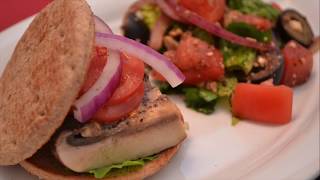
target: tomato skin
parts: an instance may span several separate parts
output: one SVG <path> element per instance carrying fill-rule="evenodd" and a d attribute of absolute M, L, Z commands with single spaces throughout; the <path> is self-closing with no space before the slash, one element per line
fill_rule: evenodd
<path fill-rule="evenodd" d="M 239 83 L 236 87 L 234 93 L 232 97 L 232 111 L 235 116 L 241 118 L 259 122 L 278 124 L 284 124 L 290 122 L 292 117 L 293 92 L 291 88 L 284 86 L 254 85 L 256 84 Z"/>
<path fill-rule="evenodd" d="M 212 81 L 221 80 L 224 76 L 224 70 L 223 57 L 220 51 L 212 46 L 201 40 L 188 35 L 188 36 L 183 37 L 176 51 L 171 50 L 167 51 L 164 55 L 168 57 L 182 72 L 185 76 L 185 80 L 182 84 L 192 85 L 196 85 L 202 82 L 208 81 Z M 166 81 L 158 72 L 153 71 L 152 74 L 153 78 L 160 81 Z"/>
<path fill-rule="evenodd" d="M 257 29 L 265 31 L 271 29 L 272 27 L 273 26 L 271 21 L 267 19 L 253 15 L 242 14 L 241 12 L 234 10 L 232 10 L 225 14 L 224 19 L 224 25 L 226 26 L 233 22 L 242 22 L 251 25 L 255 26 Z"/>
<path fill-rule="evenodd" d="M 112 105 L 108 102 L 96 112 L 92 119 L 94 121 L 102 123 L 112 123 L 118 121 L 127 116 L 139 106 L 143 98 L 144 94 L 144 83 L 142 82 L 138 87 L 138 89 L 128 98 L 124 101 L 118 104 L 112 104 Z"/>
<path fill-rule="evenodd" d="M 94 84 L 101 74 L 105 65 L 107 61 L 107 55 L 108 57 L 107 49 L 104 47 L 100 47 L 96 46 L 93 51 L 93 57 L 92 57 L 88 72 L 87 71 L 86 79 L 79 93 L 79 96 L 83 95 L 84 93 L 88 91 L 93 84 Z"/>
<path fill-rule="evenodd" d="M 190 35 L 183 38 L 180 43 L 175 53 L 175 56 L 170 58 L 177 67 L 183 72 L 186 77 L 184 84 L 197 84 L 205 81 L 212 80 L 221 80 L 224 76 L 224 70 L 223 57 L 219 50 L 210 45 L 203 41 L 197 38 L 195 38 Z"/>
<path fill-rule="evenodd" d="M 124 55 L 126 54 L 121 54 L 121 59 L 123 63 L 120 83 L 118 87 L 111 98 L 108 103 L 111 105 L 120 103 L 130 97 L 138 89 L 140 85 L 143 81 L 144 75 L 144 63 L 140 60 L 132 56 Z"/>
<path fill-rule="evenodd" d="M 311 51 L 310 51 L 298 43 L 294 41 L 289 41 L 285 46 L 282 51 L 284 58 L 285 62 L 284 69 L 284 73 L 282 78 L 281 83 L 291 87 L 296 86 L 302 84 L 308 80 L 311 74 L 312 69 L 313 65 L 313 57 Z"/>
<path fill-rule="evenodd" d="M 225 0 L 179 0 L 179 4 L 192 11 L 196 13 L 201 16 L 207 20 L 211 22 L 216 22 L 220 20 L 223 17 L 226 6 L 226 4 Z"/>
<path fill-rule="evenodd" d="M 271 4 L 273 8 L 278 10 L 281 11 L 282 11 L 282 7 L 277 3 L 276 2 L 272 2 Z"/>

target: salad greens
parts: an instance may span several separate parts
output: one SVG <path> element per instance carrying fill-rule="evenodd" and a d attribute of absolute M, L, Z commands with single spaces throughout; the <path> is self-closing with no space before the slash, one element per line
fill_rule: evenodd
<path fill-rule="evenodd" d="M 266 3 L 261 0 L 228 0 L 228 7 L 232 9 L 234 9 L 246 14 L 251 14 L 266 18 L 270 20 L 275 21 L 280 14 L 280 11 L 272 7 L 272 5 Z"/>
<path fill-rule="evenodd" d="M 207 42 L 209 44 L 214 44 L 215 40 L 215 39 L 211 34 L 204 30 L 198 27 L 194 27 L 192 30 L 192 34 L 193 36 L 198 38 L 202 40 L 203 41 Z"/>
<path fill-rule="evenodd" d="M 145 165 L 145 163 L 146 163 L 153 160 L 157 158 L 157 157 L 155 154 L 154 156 L 144 157 L 146 158 L 141 158 L 137 160 L 133 160 L 125 161 L 121 163 L 108 166 L 104 167 L 89 171 L 89 173 L 94 175 L 95 178 L 101 179 L 109 175 L 112 171 L 117 169 L 118 171 L 121 170 L 117 173 L 125 173 L 129 171 L 128 168 L 132 168 L 141 167 Z"/>
<path fill-rule="evenodd" d="M 140 10 L 139 9 L 139 14 L 141 14 L 143 22 L 150 28 L 148 29 L 152 29 L 154 25 L 155 25 L 157 20 L 160 16 L 161 15 L 161 11 L 159 7 L 154 5 L 149 4 L 145 4 L 147 5 L 142 6 Z"/>
<path fill-rule="evenodd" d="M 221 82 L 217 82 L 217 91 L 215 92 L 206 89 L 201 87 L 181 85 L 175 88 L 172 88 L 168 83 L 164 82 L 157 82 L 157 84 L 161 92 L 165 94 L 180 94 L 184 96 L 184 100 L 189 108 L 191 108 L 199 112 L 206 114 L 210 114 L 214 112 L 216 104 L 218 101 L 226 98 L 230 98 L 235 87 L 237 83 L 237 79 L 233 77 L 230 77 Z"/>
<path fill-rule="evenodd" d="M 218 97 L 218 96 L 211 91 L 202 88 L 190 87 L 188 88 L 184 88 L 183 90 L 185 94 L 185 101 L 188 107 L 189 107 L 199 112 L 201 112 L 205 114 L 210 114 L 213 112 L 214 112 L 216 101 Z"/>
<path fill-rule="evenodd" d="M 267 31 L 259 31 L 255 26 L 240 22 L 235 22 L 228 25 L 227 30 L 228 30 L 238 35 L 245 37 L 250 37 L 257 40 L 257 41 L 267 43 L 271 42 L 272 38 L 272 34 L 271 30 Z"/>
<path fill-rule="evenodd" d="M 232 118 L 231 124 L 232 126 L 236 126 L 240 121 L 240 119 L 234 116 Z"/>
<path fill-rule="evenodd" d="M 256 58 L 256 51 L 252 49 L 246 47 L 233 44 L 224 40 L 221 40 L 220 45 L 220 47 L 224 57 L 224 64 L 226 69 L 230 71 L 237 70 L 243 71 L 247 75 L 251 70 L 253 66 L 253 64 Z"/>
<path fill-rule="evenodd" d="M 219 97 L 231 97 L 232 94 L 234 89 L 238 82 L 237 78 L 233 77 L 229 78 L 226 78 L 223 82 L 219 82 L 217 88 L 217 93 Z"/>

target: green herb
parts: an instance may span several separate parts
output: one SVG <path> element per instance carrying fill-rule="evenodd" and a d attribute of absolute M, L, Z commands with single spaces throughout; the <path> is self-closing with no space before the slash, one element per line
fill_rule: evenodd
<path fill-rule="evenodd" d="M 192 30 L 192 35 L 197 38 L 201 39 L 203 41 L 207 42 L 209 44 L 214 44 L 215 40 L 213 36 L 211 34 L 204 30 L 198 27 L 194 27 Z"/>
<path fill-rule="evenodd" d="M 156 22 L 160 16 L 161 12 L 161 11 L 158 6 L 153 5 L 149 4 L 145 4 L 147 5 L 142 6 L 140 10 L 137 12 L 141 14 L 143 22 L 150 28 L 148 29 L 152 29 L 156 23 Z"/>
<path fill-rule="evenodd" d="M 237 82 L 237 78 L 231 77 L 233 78 L 226 78 L 223 82 L 219 82 L 217 88 L 217 93 L 219 97 L 231 97 L 231 96 L 238 81 Z"/>
<path fill-rule="evenodd" d="M 178 86 L 175 88 L 171 87 L 170 84 L 169 84 L 166 82 L 156 82 L 157 86 L 158 86 L 160 91 L 162 92 L 160 93 L 167 94 L 181 94 L 185 93 L 183 91 L 184 86 L 182 85 Z"/>
<path fill-rule="evenodd" d="M 244 37 L 250 37 L 257 40 L 257 41 L 262 42 L 268 43 L 271 42 L 272 38 L 272 34 L 271 30 L 267 31 L 259 31 L 255 26 L 240 22 L 235 22 L 228 25 L 227 30 Z"/>
<path fill-rule="evenodd" d="M 108 166 L 89 171 L 89 173 L 94 175 L 95 178 L 101 179 L 107 176 L 112 170 L 116 169 L 120 169 L 134 167 L 141 167 L 145 165 L 145 163 L 153 160 L 157 158 L 156 154 L 155 156 L 153 156 L 137 159 L 139 160 L 125 161 L 121 163 Z"/>
<path fill-rule="evenodd" d="M 272 7 L 272 5 L 266 3 L 261 0 L 228 0 L 228 6 L 229 8 L 238 10 L 243 13 L 247 14 L 251 14 L 266 18 L 270 20 L 275 21 L 279 15 L 280 13 L 280 11 Z"/>
<path fill-rule="evenodd" d="M 215 106 L 217 99 L 217 95 L 212 92 L 211 91 L 200 88 L 193 88 L 189 87 L 191 88 L 184 88 L 183 90 L 185 94 L 185 101 L 188 107 L 189 107 L 199 112 L 206 114 L 211 114 L 213 111 L 214 113 Z"/>
<path fill-rule="evenodd" d="M 232 126 L 236 126 L 240 121 L 240 119 L 236 117 L 233 116 L 232 119 L 231 124 Z"/>
<path fill-rule="evenodd" d="M 225 68 L 229 71 L 238 70 L 242 71 L 246 74 L 248 74 L 251 70 L 253 66 L 253 64 L 256 58 L 256 51 L 252 49 L 246 47 L 233 44 L 224 40 L 221 40 L 220 47 L 222 51 L 224 58 L 224 62 Z"/>

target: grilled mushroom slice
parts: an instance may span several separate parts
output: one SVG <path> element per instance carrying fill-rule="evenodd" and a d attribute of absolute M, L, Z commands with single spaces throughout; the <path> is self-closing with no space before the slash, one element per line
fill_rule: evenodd
<path fill-rule="evenodd" d="M 63 165 L 76 172 L 86 172 L 89 170 L 129 160 L 133 160 L 144 157 L 156 154 L 164 150 L 179 144 L 186 136 L 182 117 L 176 105 L 169 100 L 167 96 L 161 94 L 157 88 L 150 87 L 147 87 L 143 101 L 137 110 L 131 113 L 129 117 L 119 123 L 108 125 L 102 125 L 95 123 L 89 124 L 78 130 L 68 131 L 63 132 L 58 138 L 55 145 L 56 155 Z"/>

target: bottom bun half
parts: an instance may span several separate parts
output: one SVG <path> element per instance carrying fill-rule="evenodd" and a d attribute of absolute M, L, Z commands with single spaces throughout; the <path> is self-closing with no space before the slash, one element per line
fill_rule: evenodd
<path fill-rule="evenodd" d="M 65 167 L 54 157 L 52 152 L 50 151 L 50 147 L 45 147 L 40 150 L 31 158 L 20 163 L 22 167 L 32 174 L 39 177 L 40 179 L 53 180 L 96 180 L 98 179 L 89 174 L 82 174 L 76 173 L 70 170 Z M 121 175 L 112 175 L 102 179 L 103 180 L 134 180 L 143 179 L 150 176 L 154 174 L 167 165 L 172 158 L 178 150 L 180 146 L 180 144 L 159 153 L 157 158 L 147 163 L 142 167 Z"/>

